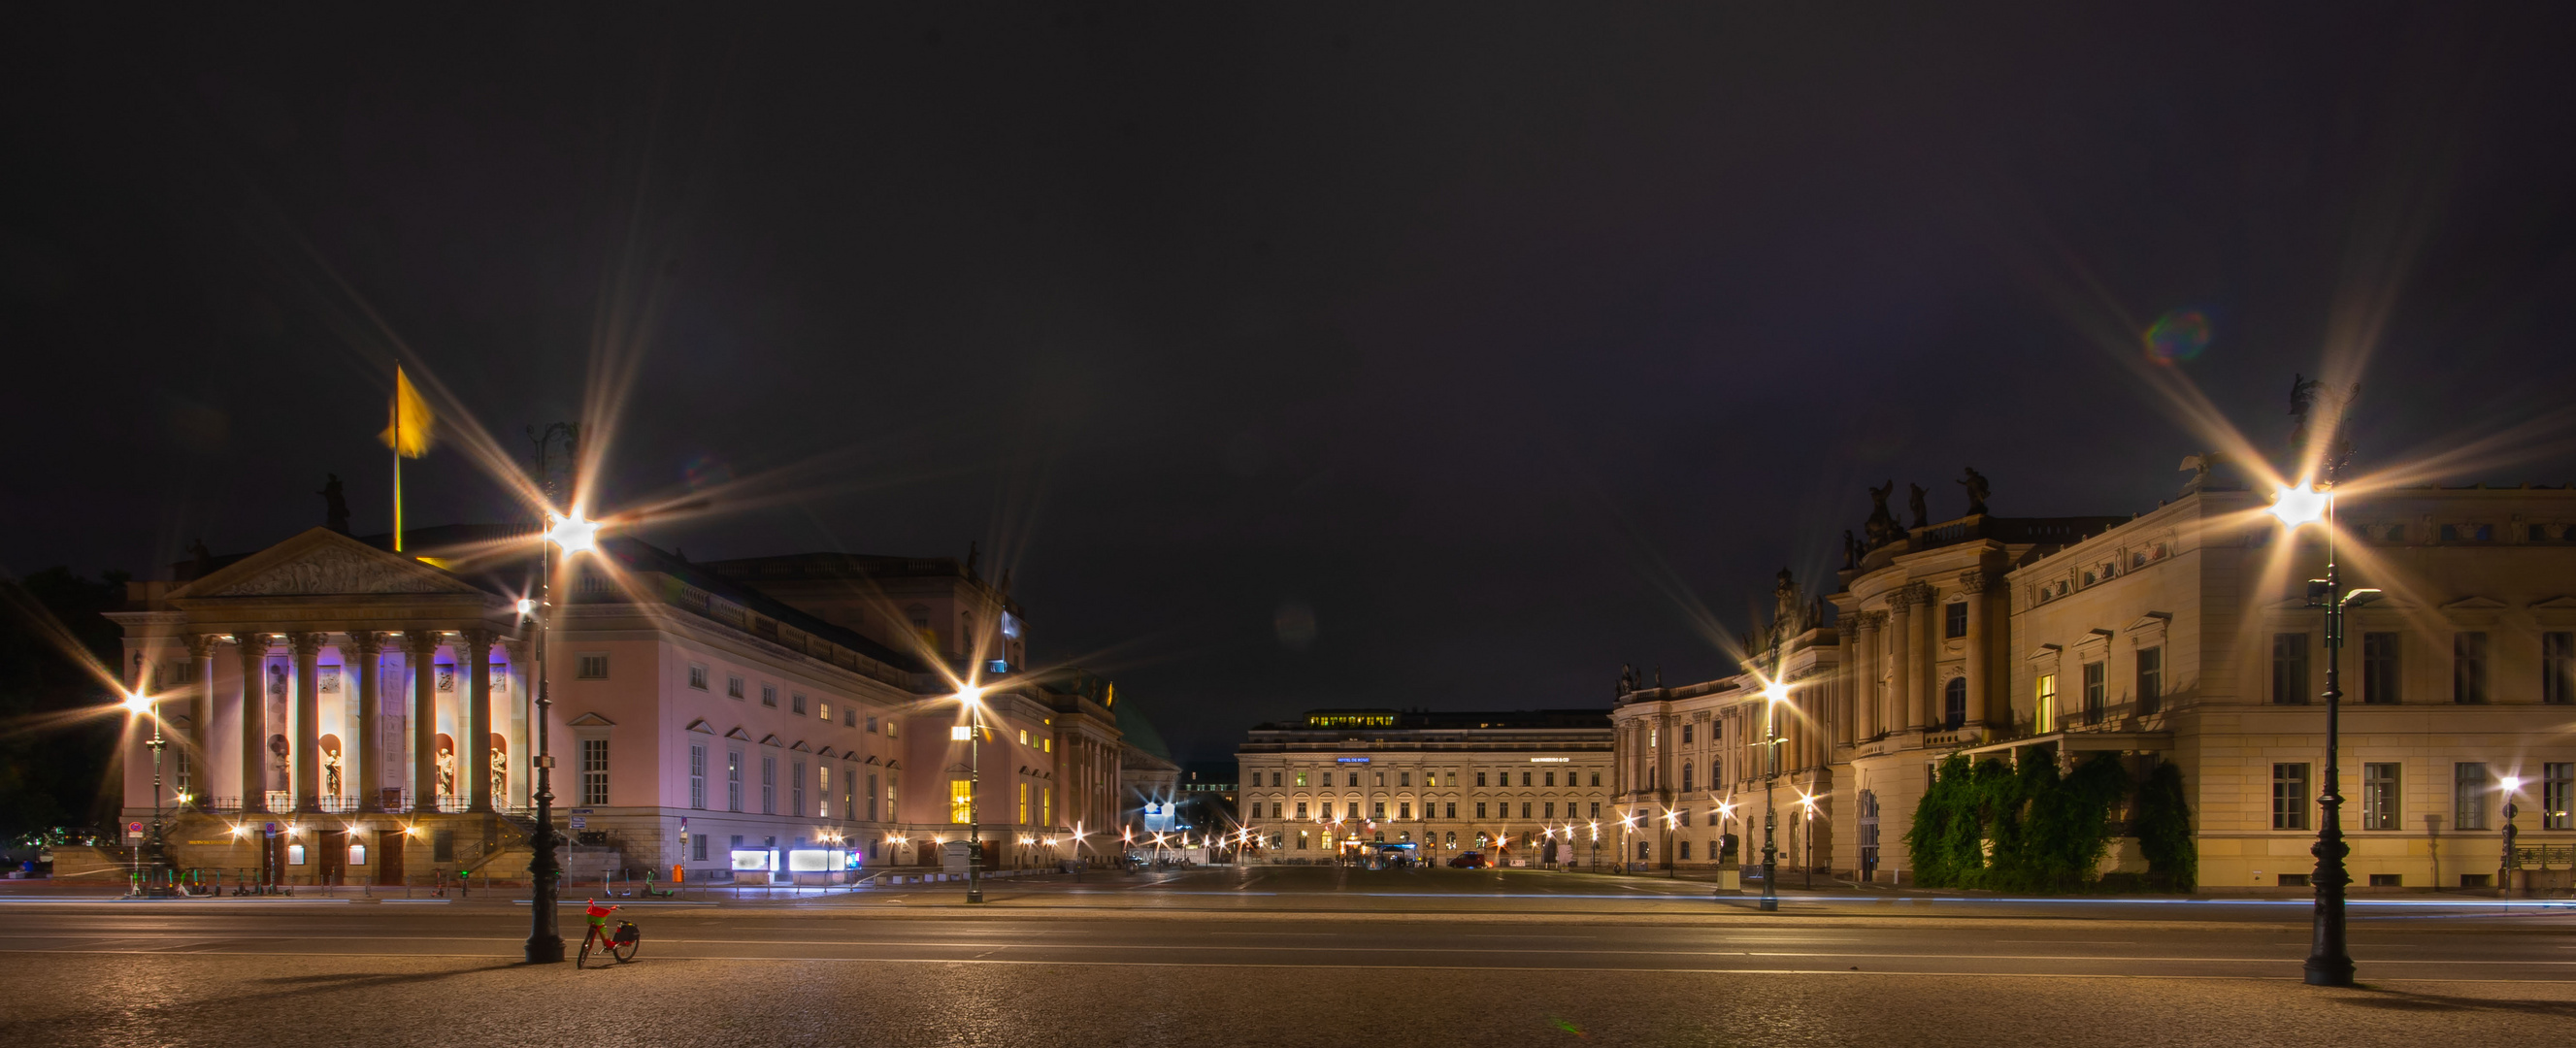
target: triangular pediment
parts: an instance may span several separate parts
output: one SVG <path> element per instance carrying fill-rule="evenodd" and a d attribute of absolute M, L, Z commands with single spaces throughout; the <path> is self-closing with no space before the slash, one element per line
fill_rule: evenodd
<path fill-rule="evenodd" d="M 2043 644 L 2031 650 L 2026 656 L 2026 660 L 2036 662 L 2056 659 L 2060 657 L 2063 650 L 2062 646 L 2051 644 Z"/>
<path fill-rule="evenodd" d="M 2534 609 L 2565 610 L 2576 610 L 2576 596 L 2569 596 L 2563 595 L 2535 602 L 2529 606 Z"/>
<path fill-rule="evenodd" d="M 2126 629 L 2130 632 L 2140 632 L 2164 627 L 2170 624 L 2171 614 L 2162 612 L 2151 612 L 2129 623 Z"/>
<path fill-rule="evenodd" d="M 760 745 L 772 747 L 778 747 L 783 744 L 777 735 L 771 733 L 760 740 Z"/>
<path fill-rule="evenodd" d="M 709 734 L 714 734 L 711 726 L 703 719 L 696 719 L 686 726 L 685 731 Z"/>
<path fill-rule="evenodd" d="M 2444 610 L 2499 610 L 2508 607 L 2505 603 L 2490 597 L 2478 596 L 2469 596 L 2440 606 Z"/>
<path fill-rule="evenodd" d="M 738 740 L 749 741 L 750 737 L 744 729 L 738 726 L 725 733 L 725 737 Z"/>
<path fill-rule="evenodd" d="M 788 747 L 790 750 L 800 752 L 811 752 L 806 742 L 802 740 L 798 740 Z"/>
<path fill-rule="evenodd" d="M 195 581 L 172 594 L 173 599 L 398 594 L 491 596 L 446 571 L 404 556 L 375 548 L 327 528 L 316 527 Z"/>
<path fill-rule="evenodd" d="M 587 712 L 578 717 L 566 723 L 570 726 L 579 727 L 606 726 L 615 726 L 615 722 L 604 717 L 595 712 Z"/>

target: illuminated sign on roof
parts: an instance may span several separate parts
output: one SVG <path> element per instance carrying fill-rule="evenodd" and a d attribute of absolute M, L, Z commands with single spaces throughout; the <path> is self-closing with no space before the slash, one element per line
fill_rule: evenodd
<path fill-rule="evenodd" d="M 1371 758 L 1365 757 L 1336 757 L 1337 763 L 1351 764 L 1356 763 L 1363 764 L 1371 762 Z"/>

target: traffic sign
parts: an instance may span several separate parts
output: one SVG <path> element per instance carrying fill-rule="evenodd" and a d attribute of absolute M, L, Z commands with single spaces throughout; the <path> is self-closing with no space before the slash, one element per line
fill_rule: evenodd
<path fill-rule="evenodd" d="M 586 818 L 577 815 L 569 818 L 569 828 L 578 830 L 586 828 Z"/>
<path fill-rule="evenodd" d="M 275 822 L 266 822 L 263 828 L 264 835 L 268 837 L 275 837 L 279 835 L 280 831 L 279 824 Z"/>
<path fill-rule="evenodd" d="M 129 822 L 126 827 L 126 836 L 130 839 L 140 839 L 143 835 L 143 824 L 139 822 Z"/>

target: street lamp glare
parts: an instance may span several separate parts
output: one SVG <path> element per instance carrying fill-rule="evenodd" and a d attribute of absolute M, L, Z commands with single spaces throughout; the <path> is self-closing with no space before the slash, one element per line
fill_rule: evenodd
<path fill-rule="evenodd" d="M 151 700 L 141 691 L 128 692 L 120 704 L 131 713 L 140 714 L 148 711 Z"/>
<path fill-rule="evenodd" d="M 2269 512 L 2288 526 L 2293 528 L 2321 519 L 2326 509 L 2328 496 L 2310 485 L 2300 484 L 2280 487 L 2276 491 Z"/>
<path fill-rule="evenodd" d="M 536 601 L 531 598 L 521 598 L 516 605 L 518 614 L 522 616 L 533 616 L 537 609 Z"/>
<path fill-rule="evenodd" d="M 2506 776 L 2501 779 L 2501 784 L 2504 790 L 2509 793 L 2517 790 L 2523 781 L 2517 776 Z"/>
<path fill-rule="evenodd" d="M 1790 690 L 1785 683 L 1777 681 L 1771 681 L 1764 686 L 1763 695 L 1766 700 L 1773 703 L 1787 701 L 1790 697 Z"/>
<path fill-rule="evenodd" d="M 575 516 L 558 517 L 546 537 L 567 552 L 577 552 L 596 548 L 598 523 Z"/>

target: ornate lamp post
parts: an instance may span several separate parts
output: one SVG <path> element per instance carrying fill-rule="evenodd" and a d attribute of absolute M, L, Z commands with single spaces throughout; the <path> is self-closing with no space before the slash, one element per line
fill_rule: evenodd
<path fill-rule="evenodd" d="M 2501 844 L 2502 850 L 2497 881 L 2500 898 L 2510 898 L 2514 895 L 2513 875 L 2520 868 L 2515 847 L 2517 832 L 2514 822 L 2517 812 L 2515 797 L 2522 780 L 2516 776 L 2506 776 L 2500 781 L 2503 789 Z M 158 833 L 156 820 L 156 838 Z"/>
<path fill-rule="evenodd" d="M 2292 532 L 2305 523 L 2322 521 L 2327 539 L 2326 577 L 2309 581 L 2309 606 L 2323 609 L 2328 662 L 2323 695 L 2326 703 L 2326 749 L 2320 796 L 2321 818 L 2317 841 L 2310 849 L 2318 861 L 2312 878 L 2315 894 L 2311 953 L 2304 965 L 2305 981 L 2310 985 L 2348 987 L 2354 985 L 2355 966 L 2347 948 L 2346 889 L 2351 879 L 2344 861 L 2350 850 L 2340 824 L 2339 753 L 2339 654 L 2343 641 L 2345 611 L 2381 593 L 2370 587 L 2344 592 L 2338 570 L 2332 468 L 2327 481 L 2312 487 L 2304 484 L 2279 489 L 2269 510 Z"/>
<path fill-rule="evenodd" d="M 164 844 L 164 822 L 162 810 L 163 776 L 162 767 L 164 750 L 168 742 L 163 736 L 156 700 L 140 691 L 129 692 L 122 704 L 133 715 L 149 715 L 152 723 L 152 736 L 146 743 L 153 756 L 153 788 L 154 812 L 147 844 L 154 854 L 156 871 L 159 867 Z M 141 848 L 137 848 L 137 869 L 139 873 Z"/>
<path fill-rule="evenodd" d="M 518 612 L 534 625 L 533 652 L 536 663 L 534 786 L 535 824 L 530 865 L 532 917 L 531 932 L 523 947 L 527 964 L 561 963 L 565 955 L 557 919 L 560 866 L 555 854 L 557 840 L 552 820 L 554 795 L 551 789 L 551 770 L 555 763 L 550 752 L 550 662 L 546 640 L 551 622 L 551 585 L 557 547 L 567 555 L 596 548 L 599 524 L 576 516 L 556 517 L 542 539 L 538 597 L 520 601 Z"/>
<path fill-rule="evenodd" d="M 980 841 L 980 742 L 984 729 L 981 717 L 980 689 L 970 686 L 963 689 L 957 694 L 969 717 L 969 724 L 952 728 L 952 740 L 963 737 L 970 745 L 968 808 L 968 837 L 969 851 L 967 904 L 979 904 L 984 901 L 980 883 L 982 860 Z"/>
<path fill-rule="evenodd" d="M 1764 687 L 1766 740 L 1765 811 L 1763 850 L 1763 891 L 1760 901 L 1760 910 L 1775 911 L 1779 908 L 1776 889 L 1777 851 L 1776 839 L 1777 813 L 1774 795 L 1779 770 L 1779 753 L 1778 708 L 1790 695 L 1789 686 L 1773 680 Z"/>

